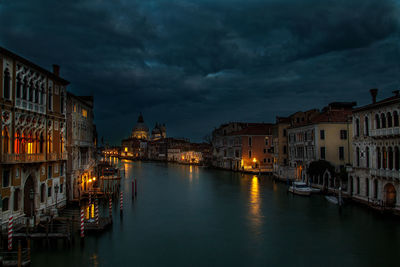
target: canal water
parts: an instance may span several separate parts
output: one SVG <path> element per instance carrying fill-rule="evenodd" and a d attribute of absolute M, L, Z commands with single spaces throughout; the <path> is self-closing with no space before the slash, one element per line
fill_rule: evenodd
<path fill-rule="evenodd" d="M 124 213 L 121 219 L 119 212 L 119 203 L 114 204 L 114 223 L 111 230 L 97 236 L 87 236 L 83 247 L 77 242 L 73 248 L 67 249 L 60 245 L 47 251 L 41 251 L 35 247 L 33 252 L 33 266 L 213 266 L 400 266 L 400 220 L 384 216 L 355 205 L 347 205 L 339 211 L 338 207 L 326 201 L 323 196 L 301 197 L 287 194 L 286 184 L 273 182 L 271 178 L 235 173 L 192 166 L 161 163 L 137 162 L 122 163 L 125 175 L 122 180 L 122 188 L 124 192 Z M 138 194 L 135 200 L 131 199 L 131 178 L 136 178 L 138 182 Z"/>

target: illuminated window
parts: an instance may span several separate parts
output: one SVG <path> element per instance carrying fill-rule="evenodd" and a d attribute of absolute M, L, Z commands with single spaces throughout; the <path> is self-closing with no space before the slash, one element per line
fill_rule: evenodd
<path fill-rule="evenodd" d="M 20 148 L 21 138 L 20 133 L 18 130 L 15 134 L 14 149 L 14 153 L 16 154 L 20 154 Z"/>
<path fill-rule="evenodd" d="M 34 153 L 33 150 L 33 137 L 31 132 L 28 136 L 27 143 L 27 152 L 28 154 L 32 154 Z"/>
<path fill-rule="evenodd" d="M 77 108 L 75 103 L 73 106 L 73 111 L 76 112 L 77 112 Z"/>
<path fill-rule="evenodd" d="M 86 118 L 87 118 L 87 110 L 86 109 L 82 109 L 82 116 Z"/>

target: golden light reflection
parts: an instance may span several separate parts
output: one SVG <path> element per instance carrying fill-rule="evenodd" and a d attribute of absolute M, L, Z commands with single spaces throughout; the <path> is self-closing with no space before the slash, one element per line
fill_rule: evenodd
<path fill-rule="evenodd" d="M 261 201 L 260 198 L 259 185 L 259 181 L 257 176 L 253 176 L 252 181 L 251 179 L 250 196 L 250 214 L 249 212 L 250 218 L 250 222 L 253 227 L 258 231 L 258 229 L 261 225 L 262 221 L 262 218 L 260 210 L 260 205 Z"/>
<path fill-rule="evenodd" d="M 90 258 L 90 260 L 92 264 L 92 266 L 96 267 L 99 266 L 99 261 L 98 256 L 95 252 Z"/>

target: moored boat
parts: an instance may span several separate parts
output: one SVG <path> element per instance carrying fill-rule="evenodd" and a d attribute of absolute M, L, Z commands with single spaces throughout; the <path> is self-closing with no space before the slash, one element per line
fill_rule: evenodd
<path fill-rule="evenodd" d="M 326 199 L 331 203 L 337 205 L 339 205 L 339 199 L 337 197 L 333 196 L 325 196 Z M 340 204 L 343 204 L 343 202 L 342 200 Z"/>
<path fill-rule="evenodd" d="M 310 196 L 312 192 L 312 188 L 308 187 L 306 183 L 302 182 L 293 182 L 292 186 L 289 187 L 288 191 L 294 194 L 305 196 Z"/>

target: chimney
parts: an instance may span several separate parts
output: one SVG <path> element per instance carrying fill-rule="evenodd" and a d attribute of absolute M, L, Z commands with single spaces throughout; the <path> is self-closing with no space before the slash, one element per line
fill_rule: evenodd
<path fill-rule="evenodd" d="M 53 73 L 57 76 L 59 76 L 60 70 L 60 66 L 56 64 L 53 64 Z"/>
<path fill-rule="evenodd" d="M 399 95 L 400 90 L 396 90 L 392 91 L 392 92 L 397 98 Z"/>
<path fill-rule="evenodd" d="M 372 97 L 372 102 L 375 103 L 376 103 L 376 99 L 378 91 L 378 89 L 370 89 L 370 93 Z"/>

